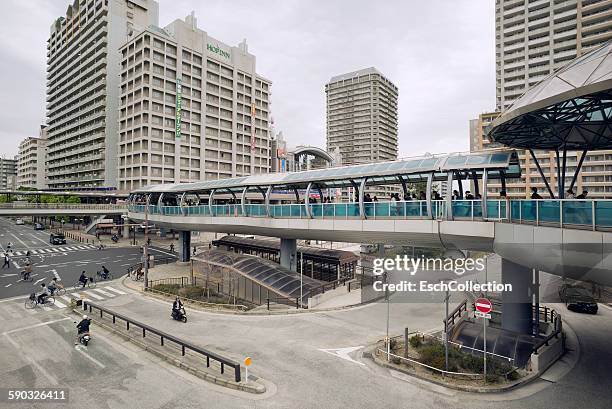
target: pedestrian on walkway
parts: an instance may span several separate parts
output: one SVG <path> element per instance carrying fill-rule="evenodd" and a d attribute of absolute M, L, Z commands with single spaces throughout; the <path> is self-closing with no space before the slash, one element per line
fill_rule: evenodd
<path fill-rule="evenodd" d="M 193 253 L 194 257 L 196 254 L 196 250 L 197 250 L 195 245 L 194 247 L 193 245 Z"/>
<path fill-rule="evenodd" d="M 172 242 L 170 245 L 170 251 L 173 252 L 174 252 L 174 245 Z"/>
<path fill-rule="evenodd" d="M 8 254 L 4 253 L 4 263 L 2 267 L 3 268 L 10 268 L 10 260 Z"/>

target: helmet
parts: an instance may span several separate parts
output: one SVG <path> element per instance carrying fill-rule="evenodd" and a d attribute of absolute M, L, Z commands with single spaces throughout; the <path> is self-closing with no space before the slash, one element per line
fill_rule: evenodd
<path fill-rule="evenodd" d="M 82 315 L 84 316 L 81 318 L 86 319 L 89 317 L 87 315 Z"/>

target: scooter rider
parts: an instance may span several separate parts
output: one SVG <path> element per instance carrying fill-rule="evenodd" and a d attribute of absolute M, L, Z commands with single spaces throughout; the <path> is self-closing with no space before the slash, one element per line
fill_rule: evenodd
<path fill-rule="evenodd" d="M 83 315 L 82 320 L 78 323 L 76 327 L 77 329 L 77 336 L 75 340 L 75 344 L 76 346 L 79 342 L 80 337 L 88 333 L 89 333 L 89 328 L 91 323 L 91 319 L 89 319 L 87 315 Z"/>
<path fill-rule="evenodd" d="M 172 316 L 175 317 L 179 317 L 183 314 L 182 313 L 183 304 L 178 296 L 177 296 L 174 302 L 173 301 L 172 312 Z"/>

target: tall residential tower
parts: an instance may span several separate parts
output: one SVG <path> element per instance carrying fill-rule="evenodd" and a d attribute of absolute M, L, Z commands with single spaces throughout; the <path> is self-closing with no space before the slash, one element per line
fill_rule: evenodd
<path fill-rule="evenodd" d="M 343 165 L 350 165 L 382 161 L 395 160 L 398 156 L 398 89 L 393 83 L 373 67 L 333 77 L 325 87 L 326 96 L 327 130 L 327 151 L 331 152 L 338 148 L 341 155 Z"/>
<path fill-rule="evenodd" d="M 47 68 L 48 184 L 50 188 L 72 189 L 83 188 L 116 188 L 118 184 L 118 147 L 120 60 L 121 62 L 120 46 L 142 29 L 158 22 L 158 4 L 152 0 L 75 0 L 67 9 L 65 17 L 60 17 L 51 25 L 50 36 L 47 43 Z"/>

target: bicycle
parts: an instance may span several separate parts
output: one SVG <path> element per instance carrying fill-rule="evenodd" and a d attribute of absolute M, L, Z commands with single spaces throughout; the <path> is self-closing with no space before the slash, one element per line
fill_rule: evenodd
<path fill-rule="evenodd" d="M 111 272 L 108 272 L 105 278 L 104 275 L 103 277 L 102 271 L 97 271 L 96 276 L 98 280 L 112 280 L 113 278 L 113 276 Z"/>
<path fill-rule="evenodd" d="M 31 272 L 21 271 L 21 275 L 22 279 L 25 283 L 27 281 L 29 282 L 33 281 L 33 278 Z"/>
<path fill-rule="evenodd" d="M 64 286 L 58 283 L 56 288 L 53 290 L 51 295 L 56 296 L 54 295 L 61 296 L 66 294 L 66 290 Z"/>
<path fill-rule="evenodd" d="M 133 281 L 140 281 L 144 280 L 144 273 L 142 270 L 142 268 L 138 268 L 140 269 L 133 270 L 129 277 L 131 277 Z"/>
<path fill-rule="evenodd" d="M 96 281 L 92 278 L 94 277 L 88 277 L 85 287 L 90 288 L 95 288 L 96 286 Z M 73 286 L 75 290 L 76 290 L 84 288 L 83 284 L 81 281 L 77 281 Z"/>
<path fill-rule="evenodd" d="M 38 306 L 39 305 L 37 296 L 35 293 L 31 293 L 28 299 L 26 299 L 25 304 L 25 308 L 28 309 L 32 309 Z M 48 295 L 45 299 L 44 303 L 42 304 L 43 306 L 48 305 L 52 305 L 55 303 L 55 299 L 53 295 Z"/>

